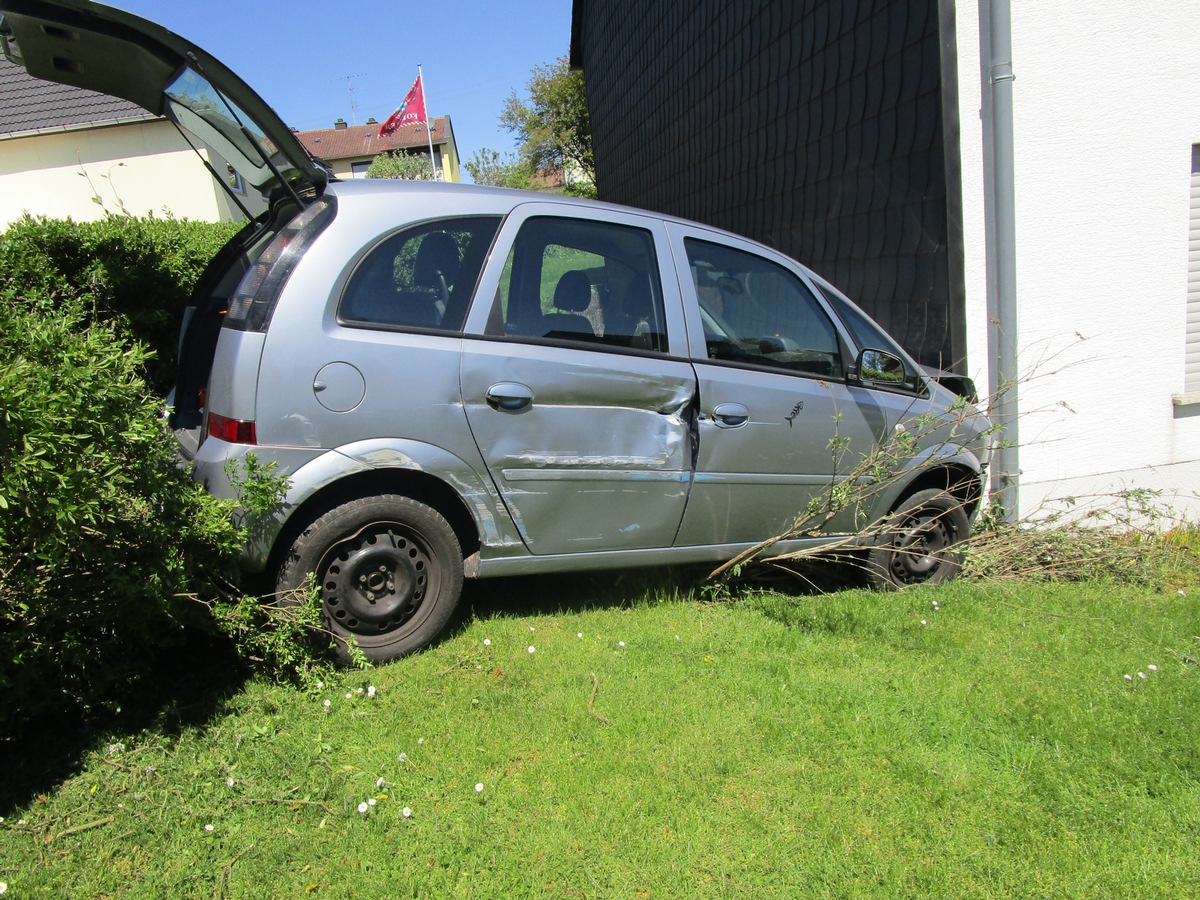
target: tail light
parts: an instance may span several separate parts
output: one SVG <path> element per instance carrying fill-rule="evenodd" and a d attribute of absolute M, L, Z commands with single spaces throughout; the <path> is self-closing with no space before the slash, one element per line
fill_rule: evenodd
<path fill-rule="evenodd" d="M 228 443 L 253 445 L 257 443 L 255 422 L 251 421 L 231 419 L 214 413 L 209 413 L 207 420 L 207 434 Z"/>
<path fill-rule="evenodd" d="M 283 287 L 291 273 L 310 244 L 332 220 L 336 212 L 336 205 L 331 197 L 323 197 L 311 204 L 278 232 L 241 280 L 231 299 L 224 323 L 225 327 L 246 331 L 261 331 L 266 328 Z"/>

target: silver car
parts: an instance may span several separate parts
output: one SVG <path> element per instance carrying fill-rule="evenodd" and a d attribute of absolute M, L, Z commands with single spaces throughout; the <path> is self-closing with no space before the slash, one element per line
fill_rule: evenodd
<path fill-rule="evenodd" d="M 905 428 L 918 436 L 881 485 L 823 523 L 825 533 L 798 535 L 771 548 L 782 554 L 889 517 L 900 525 L 866 540 L 876 583 L 903 584 L 951 578 L 959 564 L 950 547 L 966 536 L 981 495 L 990 423 L 935 380 L 833 286 L 790 258 L 736 235 L 654 213 L 550 195 L 453 184 L 332 179 L 261 100 L 220 63 L 178 36 L 138 17 L 81 0 L 0 0 L 5 51 L 33 75 L 116 94 L 168 117 L 235 167 L 270 205 L 219 253 L 199 283 L 181 335 L 180 372 L 170 419 L 198 480 L 220 497 L 237 495 L 230 474 L 250 454 L 286 475 L 291 485 L 278 515 L 253 529 L 244 564 L 288 593 L 314 579 L 325 620 L 343 655 L 350 637 L 375 662 L 395 658 L 434 641 L 454 612 L 465 578 L 721 561 L 788 530 L 812 501 L 861 472 L 854 464 Z M 912 429 L 941 417 L 953 427 Z"/>

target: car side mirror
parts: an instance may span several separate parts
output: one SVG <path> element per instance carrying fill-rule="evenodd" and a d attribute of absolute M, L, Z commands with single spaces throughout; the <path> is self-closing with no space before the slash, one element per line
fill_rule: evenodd
<path fill-rule="evenodd" d="M 860 383 L 894 387 L 906 387 L 909 381 L 903 361 L 895 355 L 883 350 L 868 348 L 859 353 L 852 377 Z"/>

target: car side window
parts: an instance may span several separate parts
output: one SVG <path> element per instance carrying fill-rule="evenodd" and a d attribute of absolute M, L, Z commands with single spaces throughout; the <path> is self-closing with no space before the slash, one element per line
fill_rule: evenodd
<path fill-rule="evenodd" d="M 423 223 L 388 237 L 366 255 L 349 279 L 338 309 L 339 321 L 352 326 L 383 328 L 422 328 L 453 331 L 461 330 L 486 255 L 501 220 L 491 216 L 450 219 Z"/>
<path fill-rule="evenodd" d="M 502 273 L 497 299 L 487 330 L 489 335 L 565 341 L 654 352 L 667 352 L 667 338 L 661 286 L 651 233 L 641 228 L 607 222 L 559 217 L 532 217 L 522 224 Z"/>
<path fill-rule="evenodd" d="M 895 342 L 875 323 L 837 294 L 818 283 L 818 288 L 843 322 L 859 349 L 873 348 L 886 350 L 892 353 L 898 352 Z"/>
<path fill-rule="evenodd" d="M 685 242 L 689 265 L 698 298 L 709 358 L 829 377 L 842 375 L 842 360 L 835 328 L 813 294 L 793 272 L 767 259 L 731 247 L 689 238 Z"/>

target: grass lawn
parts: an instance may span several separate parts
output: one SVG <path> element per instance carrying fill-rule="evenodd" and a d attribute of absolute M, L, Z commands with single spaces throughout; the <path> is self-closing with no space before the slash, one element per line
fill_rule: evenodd
<path fill-rule="evenodd" d="M 0 877 L 12 897 L 721 897 L 1200 897 L 1200 585 L 1194 575 L 1159 590 L 1091 582 L 1067 585 L 962 583 L 896 594 L 846 590 L 815 597 L 748 591 L 731 600 L 601 579 L 529 579 L 473 588 L 472 611 L 454 634 L 431 651 L 380 669 L 345 673 L 313 692 L 256 681 L 241 683 L 191 725 L 168 713 L 147 729 L 120 726 L 92 737 L 74 772 L 0 811 Z"/>

